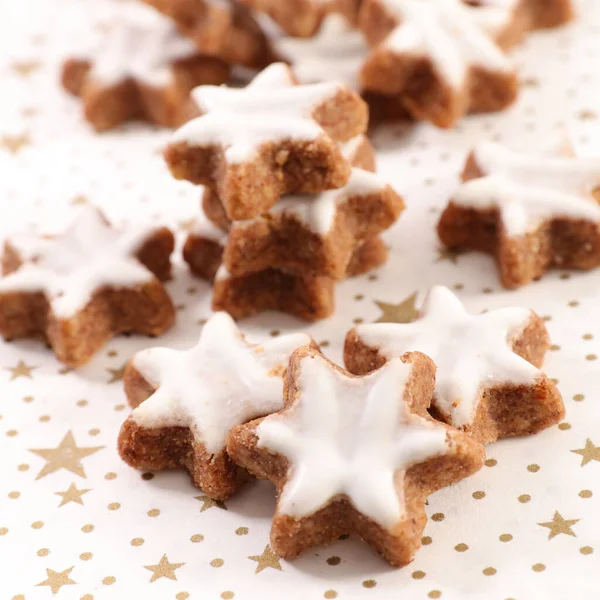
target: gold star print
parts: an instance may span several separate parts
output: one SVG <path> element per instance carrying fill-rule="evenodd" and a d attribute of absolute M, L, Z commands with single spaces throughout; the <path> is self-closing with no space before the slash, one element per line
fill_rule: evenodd
<path fill-rule="evenodd" d="M 92 490 L 86 489 L 78 490 L 75 483 L 71 483 L 68 489 L 62 492 L 55 492 L 55 495 L 59 495 L 62 499 L 59 508 L 71 502 L 74 502 L 78 504 L 83 505 L 82 496 Z"/>
<path fill-rule="evenodd" d="M 41 587 L 46 586 L 50 588 L 53 595 L 58 593 L 62 586 L 76 584 L 76 582 L 70 579 L 69 576 L 74 567 L 73 566 L 61 572 L 57 572 L 51 569 L 46 568 L 47 575 L 47 579 L 37 584 L 36 587 Z"/>
<path fill-rule="evenodd" d="M 217 507 L 222 509 L 227 510 L 227 508 L 224 502 L 217 500 L 215 500 L 207 496 L 198 496 L 194 498 L 202 502 L 202 506 L 199 512 L 203 512 L 207 510 L 212 507 Z"/>
<path fill-rule="evenodd" d="M 17 154 L 21 150 L 27 146 L 31 144 L 31 137 L 27 134 L 14 135 L 16 136 L 5 135 L 0 138 L 0 147 L 4 148 L 13 154 Z"/>
<path fill-rule="evenodd" d="M 12 381 L 20 377 L 23 377 L 31 379 L 33 378 L 32 371 L 38 367 L 36 366 L 30 366 L 25 363 L 20 359 L 18 363 L 15 367 L 8 367 L 7 370 L 11 371 L 11 376 L 10 380 Z"/>
<path fill-rule="evenodd" d="M 144 566 L 145 569 L 149 570 L 153 573 L 149 583 L 154 582 L 162 577 L 177 581 L 175 570 L 186 564 L 184 563 L 170 563 L 167 558 L 166 554 L 164 554 L 157 565 Z"/>
<path fill-rule="evenodd" d="M 437 250 L 438 256 L 436 260 L 436 263 L 448 261 L 455 265 L 458 263 L 458 258 L 466 251 L 455 249 L 445 248 L 441 248 Z"/>
<path fill-rule="evenodd" d="M 39 61 L 31 60 L 33 61 L 19 61 L 12 64 L 11 68 L 14 72 L 23 77 L 27 77 L 40 68 L 41 64 Z"/>
<path fill-rule="evenodd" d="M 555 511 L 552 521 L 540 523 L 537 524 L 550 530 L 548 540 L 560 534 L 564 534 L 576 537 L 576 533 L 572 531 L 571 527 L 579 521 L 579 519 L 574 519 L 568 520 L 563 518 L 558 511 Z"/>
<path fill-rule="evenodd" d="M 391 304 L 379 301 L 375 301 L 382 313 L 378 319 L 374 322 L 381 323 L 408 323 L 415 320 L 419 314 L 415 307 L 415 303 L 418 292 L 415 292 L 398 304 Z"/>
<path fill-rule="evenodd" d="M 248 558 L 258 563 L 255 572 L 257 574 L 263 570 L 267 568 L 272 568 L 278 570 L 282 570 L 280 563 L 280 559 L 271 549 L 270 545 L 267 545 L 261 555 L 249 556 Z"/>
<path fill-rule="evenodd" d="M 106 370 L 111 374 L 111 378 L 108 382 L 108 383 L 112 383 L 120 381 L 124 380 L 123 379 L 126 367 L 126 363 L 119 368 L 115 369 L 110 368 Z"/>
<path fill-rule="evenodd" d="M 571 450 L 572 453 L 578 454 L 582 456 L 581 466 L 585 466 L 587 464 L 592 461 L 600 461 L 600 447 L 595 446 L 588 437 L 584 448 L 580 449 Z"/>
<path fill-rule="evenodd" d="M 81 477 L 86 477 L 81 460 L 95 453 L 104 447 L 78 447 L 75 442 L 72 432 L 70 431 L 64 436 L 57 448 L 47 449 L 30 449 L 29 451 L 46 460 L 46 463 L 42 469 L 36 477 L 37 480 L 42 478 L 61 469 L 65 469 Z"/>

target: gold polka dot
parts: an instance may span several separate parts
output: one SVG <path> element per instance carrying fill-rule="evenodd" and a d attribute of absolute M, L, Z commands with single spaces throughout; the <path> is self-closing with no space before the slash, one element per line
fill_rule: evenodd
<path fill-rule="evenodd" d="M 85 524 L 81 529 L 82 532 L 87 533 L 92 532 L 94 529 L 94 525 L 90 524 Z"/>
<path fill-rule="evenodd" d="M 108 505 L 108 509 L 112 511 L 117 510 L 121 507 L 121 504 L 117 502 L 113 502 Z"/>
<path fill-rule="evenodd" d="M 584 334 L 581 338 L 587 341 L 592 340 L 594 336 L 592 334 L 588 333 Z"/>
<path fill-rule="evenodd" d="M 518 497 L 518 501 L 521 503 L 526 503 L 530 502 L 531 498 L 532 497 L 528 494 L 523 494 Z"/>
<path fill-rule="evenodd" d="M 546 568 L 547 567 L 543 564 L 541 563 L 537 563 L 532 566 L 532 570 L 535 572 L 541 572 L 545 570 Z"/>
<path fill-rule="evenodd" d="M 117 475 L 117 474 L 113 472 L 109 472 L 105 474 L 105 479 L 108 480 L 112 480 L 116 479 Z"/>
<path fill-rule="evenodd" d="M 358 317 L 353 319 L 353 323 L 358 325 L 363 323 L 364 321 L 364 319 L 360 317 Z"/>
<path fill-rule="evenodd" d="M 176 600 L 187 600 L 188 597 L 189 599 L 189 593 L 187 592 L 180 592 L 175 595 Z"/>
<path fill-rule="evenodd" d="M 485 492 L 480 490 L 481 491 L 477 491 L 473 492 L 472 497 L 475 499 L 482 499 L 486 496 Z"/>
<path fill-rule="evenodd" d="M 22 594 L 18 594 L 14 596 L 13 595 L 12 600 L 26 600 L 24 595 Z"/>
<path fill-rule="evenodd" d="M 340 564 L 341 562 L 341 560 L 339 556 L 330 556 L 326 561 L 328 565 L 332 566 L 336 566 Z"/>
<path fill-rule="evenodd" d="M 116 582 L 116 578 L 112 576 L 108 576 L 102 579 L 102 583 L 105 585 L 111 585 L 115 583 Z"/>
<path fill-rule="evenodd" d="M 579 302 L 576 300 L 572 300 L 574 301 L 570 301 L 568 304 L 569 307 L 575 307 L 579 306 Z M 561 275 L 561 278 L 565 279 L 568 277 L 562 277 Z M 567 275 L 569 274 L 564 274 Z"/>
<path fill-rule="evenodd" d="M 92 428 L 94 429 L 90 429 L 88 433 L 90 434 L 88 435 L 94 436 L 98 435 L 100 433 L 100 429 L 96 428 Z"/>
<path fill-rule="evenodd" d="M 422 537 L 421 541 L 423 545 L 430 545 L 432 542 L 432 538 L 429 536 L 426 536 Z"/>
<path fill-rule="evenodd" d="M 242 535 L 247 535 L 249 531 L 250 530 L 246 527 L 240 527 L 235 530 L 235 532 L 236 534 L 241 536 Z"/>
<path fill-rule="evenodd" d="M 136 538 L 133 538 L 130 543 L 132 546 L 137 547 L 143 545 L 145 540 L 142 538 L 138 538 L 140 537 Z"/>
<path fill-rule="evenodd" d="M 82 400 L 77 401 L 76 405 L 79 407 L 84 407 L 88 405 L 88 401 L 84 399 L 80 399 Z"/>
<path fill-rule="evenodd" d="M 580 553 L 583 555 L 589 555 L 593 553 L 594 551 L 592 547 L 588 546 L 583 546 L 585 547 L 580 548 Z"/>
<path fill-rule="evenodd" d="M 20 496 L 21 495 L 19 491 L 11 491 L 10 493 L 9 491 L 8 497 L 11 499 L 18 499 Z"/>
<path fill-rule="evenodd" d="M 489 576 L 495 575 L 497 572 L 497 570 L 493 567 L 487 567 L 482 571 L 484 575 Z"/>
<path fill-rule="evenodd" d="M 190 541 L 194 543 L 196 543 L 200 542 L 204 540 L 204 535 L 200 534 L 195 534 L 190 537 Z"/>
<path fill-rule="evenodd" d="M 31 526 L 34 529 L 40 529 L 44 526 L 44 522 L 42 521 L 36 521 L 32 523 Z"/>
<path fill-rule="evenodd" d="M 486 467 L 493 467 L 497 465 L 497 460 L 492 458 L 488 459 L 484 463 Z"/>
<path fill-rule="evenodd" d="M 337 598 L 337 592 L 334 590 L 327 590 L 324 594 L 324 598 L 328 600 L 332 600 L 336 598 Z"/>
<path fill-rule="evenodd" d="M 24 398 L 23 396 L 23 401 L 27 403 L 31 403 L 34 399 L 34 397 L 32 396 L 25 396 Z"/>
<path fill-rule="evenodd" d="M 89 560 L 93 557 L 93 553 L 89 552 L 85 552 L 81 554 L 80 554 L 79 558 L 84 561 L 88 561 Z"/>
<path fill-rule="evenodd" d="M 107 356 L 113 358 L 111 357 L 116 357 L 118 354 L 118 352 L 114 350 L 110 350 L 107 352 Z"/>
<path fill-rule="evenodd" d="M 508 542 L 512 540 L 513 538 L 514 537 L 510 534 L 506 533 L 505 534 L 501 534 L 498 539 L 502 542 Z"/>
<path fill-rule="evenodd" d="M 51 551 L 47 548 L 42 548 L 37 551 L 37 556 L 42 557 L 47 557 L 50 552 Z"/>
<path fill-rule="evenodd" d="M 3 536 L 7 534 L 9 530 L 5 527 L 1 527 L 0 530 L 0 536 Z"/>
<path fill-rule="evenodd" d="M 276 337 L 280 335 L 280 331 L 279 329 L 275 329 L 270 331 L 270 335 L 273 337 Z"/>
<path fill-rule="evenodd" d="M 540 469 L 539 465 L 535 464 L 531 464 L 527 466 L 527 470 L 532 473 L 537 473 Z"/>
<path fill-rule="evenodd" d="M 6 431 L 6 435 L 9 437 L 14 437 L 18 435 L 18 431 L 13 429 Z"/>
<path fill-rule="evenodd" d="M 224 600 L 231 600 L 235 596 L 234 592 L 230 591 L 223 591 L 220 597 Z"/>
<path fill-rule="evenodd" d="M 368 276 L 368 280 L 371 281 L 376 281 L 378 278 L 377 274 L 371 274 Z"/>
<path fill-rule="evenodd" d="M 374 588 L 377 584 L 375 580 L 371 579 L 370 579 L 362 582 L 363 587 L 368 588 Z"/>
<path fill-rule="evenodd" d="M 122 404 L 117 404 L 114 408 L 115 411 L 120 412 L 118 411 L 123 411 L 126 407 L 126 405 L 121 403 Z"/>
<path fill-rule="evenodd" d="M 331 343 L 327 340 L 324 340 L 318 343 L 321 348 L 325 348 L 329 346 L 330 344 Z"/>
<path fill-rule="evenodd" d="M 469 548 L 467 544 L 463 543 L 460 543 L 455 546 L 455 550 L 458 552 L 464 552 L 468 550 Z"/>
<path fill-rule="evenodd" d="M 364 295 L 362 294 L 356 294 L 354 297 L 354 298 L 356 301 L 360 301 L 364 299 Z"/>
<path fill-rule="evenodd" d="M 547 322 L 552 320 L 552 316 L 550 315 L 544 315 L 542 318 L 543 320 Z"/>
<path fill-rule="evenodd" d="M 216 558 L 212 560 L 211 559 L 210 565 L 213 567 L 218 568 L 224 565 L 224 560 L 220 558 Z"/>
<path fill-rule="evenodd" d="M 589 354 L 584 358 L 589 361 L 593 361 L 597 360 L 597 355 L 595 354 Z"/>
<path fill-rule="evenodd" d="M 565 423 L 560 423 L 558 426 L 559 430 L 565 431 L 571 429 L 571 425 L 569 423 L 563 422 Z"/>
<path fill-rule="evenodd" d="M 458 284 L 454 284 L 453 288 L 458 291 L 464 289 L 464 284 L 460 283 L 456 283 Z"/>
<path fill-rule="evenodd" d="M 421 579 L 425 577 L 426 575 L 427 574 L 423 571 L 419 570 L 412 572 L 412 578 L 415 579 Z"/>
<path fill-rule="evenodd" d="M 585 397 L 583 394 L 576 394 L 573 396 L 573 400 L 576 401 L 583 401 Z"/>
<path fill-rule="evenodd" d="M 86 594 L 79 599 L 81 600 L 94 600 L 94 599 L 93 595 L 89 594 Z"/>
<path fill-rule="evenodd" d="M 593 494 L 591 490 L 585 489 L 583 490 L 581 490 L 578 495 L 582 498 L 585 499 L 591 498 Z"/>
<path fill-rule="evenodd" d="M 156 517 L 160 515 L 160 510 L 156 508 L 155 508 L 153 509 L 152 509 L 147 512 L 147 516 L 152 517 Z"/>
<path fill-rule="evenodd" d="M 438 599 L 441 598 L 442 594 L 441 591 L 437 590 L 433 590 L 428 593 L 428 598 L 434 599 Z"/>
<path fill-rule="evenodd" d="M 45 423 L 45 422 L 49 422 L 51 418 L 49 415 L 43 415 L 39 417 L 39 421 Z"/>
<path fill-rule="evenodd" d="M 149 481 L 153 479 L 154 479 L 155 476 L 154 473 L 148 472 L 146 472 L 142 474 L 141 477 L 144 481 Z"/>
<path fill-rule="evenodd" d="M 553 344 L 550 346 L 550 350 L 553 351 L 559 351 L 561 347 L 560 346 L 560 345 Z"/>
<path fill-rule="evenodd" d="M 434 513 L 431 518 L 432 520 L 436 522 L 440 522 L 444 520 L 445 516 L 444 513 Z"/>
<path fill-rule="evenodd" d="M 22 464 L 18 465 L 18 470 L 22 472 L 26 471 L 29 469 L 29 465 L 27 464 Z"/>

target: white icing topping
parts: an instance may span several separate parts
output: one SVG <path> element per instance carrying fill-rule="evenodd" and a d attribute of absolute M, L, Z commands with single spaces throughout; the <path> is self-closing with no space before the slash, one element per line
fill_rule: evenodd
<path fill-rule="evenodd" d="M 275 46 L 277 51 L 291 62 L 294 74 L 301 83 L 312 83 L 330 81 L 340 81 L 353 90 L 359 90 L 359 74 L 361 66 L 368 53 L 368 46 L 361 32 L 353 28 L 341 14 L 330 14 L 323 21 L 320 29 L 314 37 L 306 39 L 300 38 L 283 38 L 275 41 Z"/>
<path fill-rule="evenodd" d="M 505 384 L 532 385 L 540 375 L 540 371 L 511 350 L 510 342 L 521 334 L 531 318 L 531 311 L 521 308 L 507 308 L 476 315 L 469 315 L 460 301 L 450 290 L 441 285 L 432 288 L 422 308 L 420 319 L 408 324 L 384 323 L 361 325 L 356 328 L 357 335 L 367 346 L 377 348 L 380 354 L 388 360 L 410 351 L 419 351 L 429 356 L 437 365 L 434 405 L 445 415 L 449 416 L 448 422 L 456 427 L 461 427 L 471 422 L 475 415 L 481 394 L 484 390 Z"/>
<path fill-rule="evenodd" d="M 219 281 L 223 281 L 231 278 L 231 274 L 225 266 L 225 265 L 221 264 L 218 269 L 215 275 L 214 281 L 216 282 Z"/>
<path fill-rule="evenodd" d="M 231 427 L 271 413 L 283 409 L 283 375 L 291 355 L 296 348 L 311 343 L 309 335 L 298 333 L 278 337 L 259 345 L 253 345 L 246 342 L 228 313 L 218 312 L 205 324 L 197 346 L 185 351 L 162 348 L 153 348 L 137 353 L 133 359 L 133 365 L 157 391 L 133 411 L 132 416 L 138 425 L 148 428 L 177 426 L 190 428 L 197 441 L 203 443 L 208 453 L 216 453 L 225 449 L 226 437 Z"/>
<path fill-rule="evenodd" d="M 233 222 L 232 229 L 248 227 L 265 218 L 269 219 L 278 215 L 290 215 L 294 217 L 312 231 L 321 235 L 327 234 L 333 226 L 337 212 L 343 205 L 350 198 L 378 193 L 384 191 L 388 186 L 379 175 L 357 168 L 353 168 L 348 183 L 342 188 L 311 195 L 285 196 L 268 211 L 264 214 L 250 220 Z"/>
<path fill-rule="evenodd" d="M 135 258 L 135 254 L 156 228 L 151 227 L 120 231 L 113 228 L 105 221 L 100 211 L 90 206 L 81 209 L 66 233 L 52 238 L 42 238 L 27 234 L 10 238 L 9 242 L 18 252 L 23 263 L 19 269 L 0 280 L 0 293 L 15 292 L 33 293 L 38 292 L 44 293 L 55 315 L 64 319 L 68 319 L 84 308 L 96 292 L 105 287 L 126 288 L 153 280 L 155 275 Z"/>
<path fill-rule="evenodd" d="M 199 86 L 192 91 L 193 100 L 204 114 L 181 127 L 173 136 L 173 142 L 184 142 L 196 146 L 218 145 L 226 148 L 225 154 L 228 161 L 235 164 L 251 160 L 260 146 L 269 141 L 292 140 L 311 141 L 323 134 L 323 130 L 312 118 L 313 112 L 323 103 L 336 96 L 343 86 L 333 82 L 299 86 L 284 85 L 282 64 L 277 63 L 264 70 L 251 85 L 242 89 L 213 86 Z"/>
<path fill-rule="evenodd" d="M 192 42 L 179 34 L 173 22 L 150 7 L 136 3 L 127 3 L 119 7 L 109 28 L 93 48 L 79 53 L 81 57 L 93 63 L 90 75 L 94 81 L 106 86 L 116 85 L 130 78 L 154 87 L 164 87 L 170 83 L 172 76 L 172 62 L 198 54 L 198 50 Z"/>
<path fill-rule="evenodd" d="M 534 156 L 513 152 L 495 143 L 483 143 L 474 150 L 475 160 L 486 176 L 463 183 L 452 200 L 455 204 L 481 210 L 497 208 L 507 235 L 519 236 L 535 229 L 546 220 L 557 218 L 583 219 L 600 223 L 600 208 L 591 193 L 600 185 L 600 160 L 565 157 Z"/>
<path fill-rule="evenodd" d="M 404 399 L 405 389 L 412 367 L 398 359 L 392 360 L 381 369 L 365 377 L 353 377 L 333 369 L 322 356 L 305 357 L 301 362 L 298 383 L 299 393 L 292 406 L 284 412 L 266 417 L 257 428 L 258 446 L 283 455 L 290 461 L 289 479 L 284 487 L 277 508 L 282 513 L 297 518 L 309 516 L 323 507 L 336 496 L 343 494 L 359 512 L 387 529 L 391 529 L 404 517 L 403 479 L 407 468 L 447 452 L 446 431 L 440 424 L 411 413 Z"/>
<path fill-rule="evenodd" d="M 486 31 L 500 29 L 502 25 L 507 23 L 511 13 L 508 9 L 500 6 L 484 7 L 474 7 L 463 4 L 460 0 L 381 0 L 386 9 L 398 19 L 399 24 L 389 35 L 383 43 L 384 47 L 395 53 L 421 56 L 429 58 L 442 77 L 453 87 L 463 86 L 470 67 L 478 66 L 490 71 L 508 72 L 512 70 L 510 62 Z"/>
<path fill-rule="evenodd" d="M 224 245 L 227 238 L 227 233 L 223 231 L 208 220 L 204 214 L 202 214 L 202 218 L 194 223 L 194 225 L 190 233 L 193 235 Z M 205 191 L 202 193 L 211 193 L 206 191 Z"/>

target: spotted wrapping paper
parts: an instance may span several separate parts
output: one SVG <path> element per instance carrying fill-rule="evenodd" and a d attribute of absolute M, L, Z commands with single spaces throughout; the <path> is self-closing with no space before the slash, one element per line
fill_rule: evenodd
<path fill-rule="evenodd" d="M 529 600 L 597 598 L 600 593 L 598 558 L 600 551 L 600 376 L 597 357 L 600 353 L 600 271 L 584 274 L 556 271 L 515 293 L 502 290 L 490 257 L 452 254 L 439 248 L 434 229 L 440 211 L 456 186 L 458 173 L 473 142 L 491 138 L 518 148 L 535 148 L 568 124 L 581 151 L 593 152 L 600 109 L 600 4 L 595 0 L 579 2 L 580 20 L 565 29 L 532 35 L 513 53 L 523 86 L 518 104 L 506 113 L 466 119 L 455 131 L 441 131 L 425 125 L 409 129 L 390 127 L 375 135 L 381 170 L 404 196 L 409 207 L 385 239 L 391 247 L 391 261 L 380 271 L 341 283 L 337 290 L 337 311 L 331 319 L 309 326 L 284 315 L 270 314 L 244 321 L 242 327 L 254 340 L 304 328 L 321 344 L 328 356 L 339 361 L 345 332 L 359 322 L 409 319 L 431 284 L 444 284 L 455 290 L 472 312 L 518 304 L 533 308 L 546 319 L 553 343 L 544 370 L 558 381 L 567 409 L 565 422 L 537 436 L 489 445 L 486 465 L 477 475 L 430 496 L 423 546 L 412 564 L 394 570 L 354 537 L 308 552 L 293 563 L 280 560 L 270 551 L 268 534 L 274 507 L 274 491 L 268 483 L 251 483 L 226 504 L 212 502 L 191 485 L 185 472 L 142 474 L 121 463 L 116 451 L 116 435 L 128 412 L 121 384 L 124 364 L 133 352 L 155 344 L 184 348 L 193 345 L 210 311 L 210 286 L 189 276 L 179 260 L 169 289 L 178 308 L 177 327 L 158 341 L 135 337 L 114 339 L 87 367 L 70 372 L 39 342 L 0 343 L 0 597 L 10 599 L 194 599 L 441 599 Z M 30 0 L 3 3 L 0 9 L 0 194 L 2 235 L 19 229 L 61 230 L 81 202 L 98 204 L 117 222 L 151 219 L 174 227 L 182 238 L 198 213 L 198 189 L 170 178 L 159 154 L 169 133 L 140 124 L 97 136 L 82 119 L 78 102 L 58 89 L 59 61 L 111 16 L 111 0 Z"/>

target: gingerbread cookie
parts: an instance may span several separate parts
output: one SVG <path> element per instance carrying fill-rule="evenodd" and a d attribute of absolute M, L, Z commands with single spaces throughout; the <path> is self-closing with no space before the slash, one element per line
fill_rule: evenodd
<path fill-rule="evenodd" d="M 514 13 L 509 7 L 498 8 L 493 21 L 480 18 L 487 10 L 463 4 L 460 0 L 365 0 L 360 15 L 360 25 L 374 49 L 362 67 L 361 82 L 365 89 L 399 99 L 416 119 L 427 120 L 440 127 L 451 127 L 467 112 L 497 111 L 507 107 L 515 100 L 517 93 L 517 76 L 510 62 L 487 30 L 491 24 L 497 38 L 510 29 Z"/>
<path fill-rule="evenodd" d="M 376 171 L 376 160 L 375 151 L 368 138 L 364 135 L 360 135 L 340 146 L 344 157 L 352 166 L 372 172 Z M 229 230 L 231 223 L 217 194 L 209 188 L 204 188 L 201 195 L 201 201 L 202 209 L 207 218 L 215 225 L 223 230 Z"/>
<path fill-rule="evenodd" d="M 143 0 L 148 4 L 174 20 L 181 32 L 190 37 L 201 52 L 217 57 L 229 63 L 242 65 L 255 69 L 261 68 L 271 63 L 273 54 L 265 33 L 246 7 L 232 0 Z"/>
<path fill-rule="evenodd" d="M 341 84 L 285 85 L 285 78 L 289 81 L 289 70 L 282 63 L 269 66 L 251 85 L 243 89 L 208 86 L 199 86 L 191 94 L 203 115 L 183 125 L 175 134 L 165 153 L 166 161 L 175 177 L 206 185 L 216 190 L 230 219 L 239 220 L 252 218 L 272 207 L 282 194 L 311 193 L 344 186 L 350 175 L 350 166 L 342 155 L 337 142 L 345 142 L 366 131 L 368 116 L 367 107 L 359 96 Z"/>
<path fill-rule="evenodd" d="M 260 478 L 272 480 L 278 490 L 278 501 L 271 531 L 271 549 L 284 558 L 293 558 L 310 547 L 331 542 L 345 534 L 356 533 L 395 567 L 410 563 L 421 544 L 421 536 L 427 520 L 424 507 L 428 495 L 477 471 L 484 462 L 484 448 L 469 436 L 431 418 L 427 411 L 434 388 L 435 366 L 429 358 L 419 353 L 409 353 L 393 359 L 379 370 L 364 377 L 355 377 L 335 365 L 312 348 L 300 348 L 292 355 L 285 382 L 285 408 L 279 412 L 232 429 L 227 442 L 228 452 L 234 461 Z"/>
<path fill-rule="evenodd" d="M 98 45 L 65 62 L 62 71 L 62 82 L 65 89 L 83 99 L 85 117 L 97 131 L 105 131 L 132 119 L 139 119 L 174 128 L 182 121 L 182 114 L 191 90 L 201 84 L 218 85 L 228 80 L 229 66 L 218 59 L 201 55 L 192 42 L 182 37 L 170 21 L 150 8 L 129 4 L 117 13 L 118 18 L 103 36 Z"/>
<path fill-rule="evenodd" d="M 245 475 L 229 458 L 225 450 L 227 434 L 232 427 L 283 409 L 283 378 L 292 352 L 298 347 L 314 344 L 309 336 L 299 333 L 277 337 L 262 344 L 249 344 L 228 314 L 216 313 L 204 326 L 198 344 L 189 350 L 176 350 L 165 348 L 153 348 L 137 353 L 128 364 L 125 374 L 125 389 L 129 403 L 134 409 L 121 428 L 118 444 L 119 455 L 130 465 L 140 470 L 160 470 L 168 468 L 184 467 L 188 470 L 193 482 L 211 498 L 224 500 L 237 490 Z"/>
<path fill-rule="evenodd" d="M 594 195 L 600 188 L 600 160 L 565 156 L 532 155 L 511 151 L 495 143 L 483 143 L 476 147 L 468 159 L 463 175 L 464 181 L 447 206 L 438 224 L 438 235 L 446 246 L 486 252 L 495 255 L 503 286 L 510 289 L 519 287 L 539 278 L 551 267 L 582 269 L 592 269 L 600 266 L 600 209 Z"/>
<path fill-rule="evenodd" d="M 167 228 L 150 227 L 119 231 L 110 226 L 99 210 L 89 207 L 83 209 L 67 231 L 57 237 L 13 236 L 5 242 L 2 266 L 4 276 L 0 281 L 0 332 L 6 340 L 28 337 L 41 337 L 47 340 L 59 360 L 71 367 L 81 366 L 113 336 L 123 332 L 134 332 L 151 336 L 160 335 L 172 325 L 175 317 L 174 307 L 160 280 L 170 276 L 170 256 L 174 247 L 174 237 Z"/>
<path fill-rule="evenodd" d="M 559 422 L 564 415 L 563 401 L 555 385 L 539 369 L 549 345 L 549 338 L 543 320 L 531 310 L 516 308 L 495 310 L 479 315 L 469 315 L 457 297 L 445 287 L 438 286 L 431 289 L 417 320 L 409 324 L 379 323 L 357 326 L 347 334 L 344 352 L 345 364 L 350 372 L 360 375 L 366 374 L 407 351 L 418 351 L 428 355 L 437 365 L 435 392 L 430 411 L 441 420 L 469 434 L 482 443 L 488 443 L 504 437 L 533 434 Z"/>
<path fill-rule="evenodd" d="M 323 276 L 338 280 L 344 278 L 353 252 L 366 240 L 376 237 L 396 221 L 404 207 L 403 199 L 385 182 L 377 175 L 355 167 L 345 187 L 312 196 L 286 196 L 267 212 L 253 219 L 232 223 L 223 257 L 223 265 L 232 277 L 272 268 L 315 276 Z"/>

